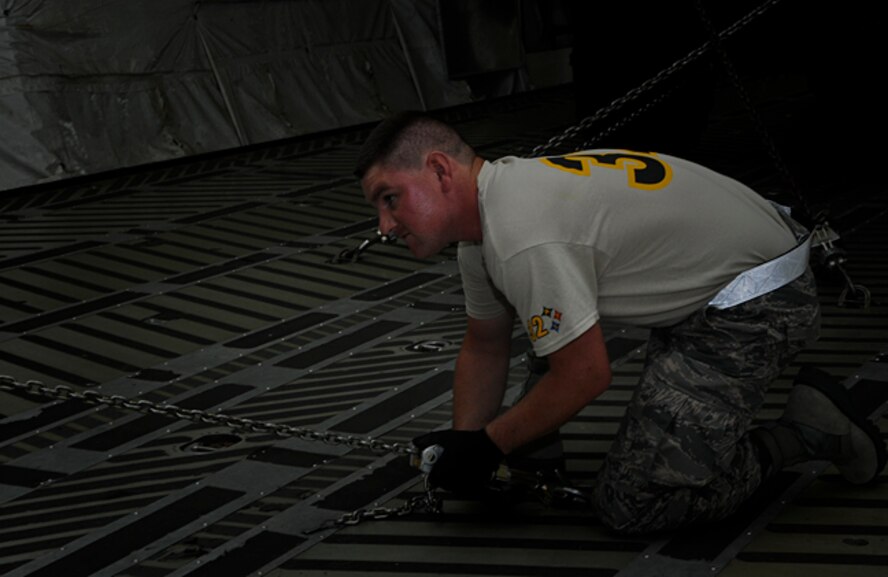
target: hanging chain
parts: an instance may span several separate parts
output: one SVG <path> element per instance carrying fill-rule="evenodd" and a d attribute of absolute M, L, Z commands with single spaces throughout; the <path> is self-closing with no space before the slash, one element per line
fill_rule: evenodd
<path fill-rule="evenodd" d="M 530 156 L 541 156 L 556 151 L 566 141 L 574 138 L 581 133 L 589 130 L 592 125 L 603 120 L 624 106 L 632 102 L 704 55 L 714 45 L 711 39 L 690 52 L 622 96 L 615 99 L 609 104 L 575 125 L 568 128 L 560 134 L 553 137 L 547 142 L 537 146 L 531 151 Z M 729 38 L 758 17 L 759 17 L 782 0 L 767 0 L 716 36 L 721 40 Z M 655 103 L 652 101 L 639 111 L 648 109 Z M 601 140 L 599 136 L 590 140 Z M 626 122 L 621 122 L 618 126 Z"/>
<path fill-rule="evenodd" d="M 59 400 L 77 400 L 93 405 L 105 405 L 152 415 L 161 415 L 173 418 L 228 427 L 233 430 L 250 433 L 272 434 L 282 438 L 296 438 L 309 441 L 369 450 L 376 453 L 393 453 L 401 455 L 412 455 L 418 452 L 412 444 L 391 442 L 370 438 L 326 432 L 279 423 L 265 422 L 195 409 L 189 409 L 166 403 L 157 403 L 143 399 L 135 400 L 119 395 L 106 395 L 92 389 L 77 391 L 66 385 L 50 386 L 36 380 L 30 380 L 22 383 L 7 375 L 0 375 L 0 387 Z"/>
<path fill-rule="evenodd" d="M 634 120 L 656 106 L 670 95 L 672 91 L 671 89 L 662 91 L 645 103 L 627 114 L 623 115 L 615 122 L 589 139 L 584 141 L 579 147 L 581 150 L 593 148 L 599 142 Z"/>
<path fill-rule="evenodd" d="M 814 217 L 806 198 L 802 194 L 794 176 L 785 162 L 767 128 L 765 122 L 743 82 L 737 69 L 725 48 L 723 40 L 716 29 L 706 10 L 702 0 L 696 0 L 695 4 L 698 16 L 715 48 L 724 69 L 743 105 L 748 114 L 752 118 L 755 129 L 773 164 L 800 204 L 806 218 L 813 221 Z"/>
<path fill-rule="evenodd" d="M 838 306 L 855 305 L 868 309 L 871 302 L 871 293 L 865 286 L 854 283 L 844 266 L 847 258 L 844 252 L 833 244 L 839 237 L 826 220 L 826 211 L 815 214 L 768 131 L 764 120 L 755 105 L 708 14 L 702 0 L 696 0 L 695 5 L 700 19 L 717 51 L 723 66 L 736 92 L 752 120 L 756 130 L 776 169 L 795 197 L 811 227 L 814 238 L 813 246 L 821 249 L 821 262 L 829 269 L 839 271 L 845 283 L 837 302 Z"/>

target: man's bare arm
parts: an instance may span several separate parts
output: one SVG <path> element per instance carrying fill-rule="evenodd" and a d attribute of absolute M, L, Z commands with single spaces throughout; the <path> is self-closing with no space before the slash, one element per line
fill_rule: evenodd
<path fill-rule="evenodd" d="M 454 395 L 454 413 L 453 428 L 457 430 L 476 430 L 482 428 L 493 420 L 502 404 L 509 368 L 510 349 L 514 318 L 512 314 L 507 313 L 495 318 L 482 320 L 469 317 L 466 334 L 457 360 L 453 391 Z"/>
<path fill-rule="evenodd" d="M 548 357 L 550 370 L 518 404 L 486 425 L 487 433 L 497 446 L 506 454 L 527 443 L 557 429 L 568 421 L 591 401 L 605 391 L 611 382 L 611 374 L 609 360 L 600 326 L 596 324 L 579 337 Z"/>

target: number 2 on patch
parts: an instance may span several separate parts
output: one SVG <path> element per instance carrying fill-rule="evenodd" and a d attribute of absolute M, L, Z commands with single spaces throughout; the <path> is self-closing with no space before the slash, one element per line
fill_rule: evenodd
<path fill-rule="evenodd" d="M 548 335 L 549 334 L 549 330 L 545 328 L 543 318 L 539 315 L 535 315 L 528 320 L 528 331 L 531 342 L 533 342 Z"/>

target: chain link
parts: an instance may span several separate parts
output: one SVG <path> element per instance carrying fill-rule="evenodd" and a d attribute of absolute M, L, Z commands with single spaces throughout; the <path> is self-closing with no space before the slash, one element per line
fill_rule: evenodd
<path fill-rule="evenodd" d="M 78 391 L 66 385 L 50 386 L 36 380 L 29 380 L 23 383 L 7 375 L 0 375 L 0 388 L 6 388 L 58 400 L 77 400 L 93 405 L 104 405 L 146 414 L 161 415 L 177 419 L 222 426 L 241 432 L 271 434 L 281 438 L 296 438 L 309 441 L 369 450 L 376 453 L 407 455 L 417 454 L 417 449 L 411 444 L 389 442 L 377 439 L 326 432 L 279 423 L 264 422 L 228 415 L 218 412 L 209 412 L 197 409 L 189 409 L 166 403 L 157 403 L 143 399 L 135 400 L 119 395 L 106 395 L 92 389 Z"/>
<path fill-rule="evenodd" d="M 556 152 L 565 142 L 588 130 L 595 124 L 604 120 L 615 112 L 634 101 L 701 57 L 713 47 L 715 41 L 709 40 L 673 63 L 622 96 L 615 99 L 609 104 L 542 144 L 532 149 L 530 156 L 535 157 Z M 752 10 L 716 36 L 720 40 L 725 40 L 733 35 L 781 1 L 782 0 L 768 0 Z M 607 131 L 611 132 L 660 101 L 656 99 L 639 108 L 634 114 L 626 115 Z M 593 142 L 601 139 L 606 133 L 602 133 L 586 141 Z"/>

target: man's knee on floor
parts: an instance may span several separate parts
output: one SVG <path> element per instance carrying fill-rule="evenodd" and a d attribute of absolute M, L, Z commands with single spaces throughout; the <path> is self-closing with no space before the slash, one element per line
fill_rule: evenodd
<path fill-rule="evenodd" d="M 601 484 L 596 487 L 593 497 L 597 514 L 602 524 L 611 531 L 623 535 L 640 535 L 677 529 L 687 523 L 689 504 L 686 491 L 681 489 L 656 493 L 633 491 L 623 491 L 610 484 Z"/>

